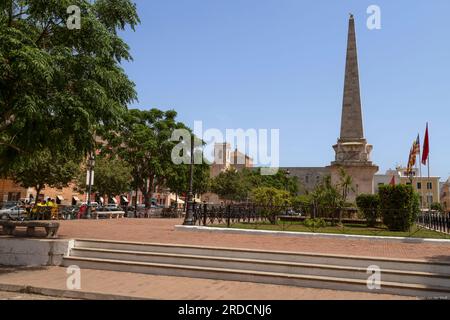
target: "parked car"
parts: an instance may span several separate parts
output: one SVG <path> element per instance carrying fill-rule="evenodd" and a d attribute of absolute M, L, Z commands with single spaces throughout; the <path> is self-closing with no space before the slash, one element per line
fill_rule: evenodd
<path fill-rule="evenodd" d="M 0 219 L 5 220 L 22 220 L 24 219 L 26 215 L 26 211 L 21 207 L 17 205 L 14 205 L 16 206 L 1 209 L 0 212 Z"/>
<path fill-rule="evenodd" d="M 94 208 L 98 208 L 99 206 L 100 205 L 96 202 L 91 202 L 91 207 Z M 82 202 L 81 205 L 87 205 L 87 202 Z"/>

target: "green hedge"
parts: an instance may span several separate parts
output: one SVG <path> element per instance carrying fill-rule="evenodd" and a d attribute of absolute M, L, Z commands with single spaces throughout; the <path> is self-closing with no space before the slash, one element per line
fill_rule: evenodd
<path fill-rule="evenodd" d="M 356 199 L 356 203 L 359 210 L 362 214 L 366 220 L 369 227 L 373 227 L 376 225 L 378 217 L 380 216 L 380 212 L 379 208 L 380 204 L 380 197 L 376 194 L 360 194 Z"/>
<path fill-rule="evenodd" d="M 410 185 L 397 185 L 393 186 L 389 185 L 385 185 L 379 187 L 380 210 L 383 221 L 390 231 L 408 231 L 413 224 L 420 210 L 419 203 L 419 197 Z"/>

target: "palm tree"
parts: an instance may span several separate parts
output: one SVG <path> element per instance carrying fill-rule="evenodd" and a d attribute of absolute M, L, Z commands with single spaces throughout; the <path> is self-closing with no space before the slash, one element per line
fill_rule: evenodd
<path fill-rule="evenodd" d="M 353 185 L 353 178 L 342 168 L 341 167 L 339 172 L 340 176 L 339 187 L 341 188 L 342 192 L 342 200 L 344 204 L 344 206 L 347 200 L 349 192 L 355 192 L 355 189 Z M 342 212 L 343 211 L 339 210 L 339 223 L 341 223 L 342 219 Z"/>

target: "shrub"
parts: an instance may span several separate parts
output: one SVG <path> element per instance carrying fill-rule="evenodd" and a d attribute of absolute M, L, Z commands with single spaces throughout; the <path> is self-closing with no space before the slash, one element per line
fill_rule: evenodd
<path fill-rule="evenodd" d="M 377 219 L 380 215 L 380 211 L 379 209 L 380 203 L 380 199 L 378 195 L 366 194 L 360 194 L 356 199 L 356 203 L 359 210 L 361 212 L 369 227 L 373 227 L 376 225 Z"/>
<path fill-rule="evenodd" d="M 304 225 L 309 228 L 321 228 L 326 227 L 326 223 L 324 219 L 320 218 L 315 218 L 317 219 L 307 219 L 304 221 Z"/>
<path fill-rule="evenodd" d="M 443 212 L 443 208 L 441 204 L 439 203 L 432 203 L 431 206 L 431 210 L 441 212 Z"/>
<path fill-rule="evenodd" d="M 291 196 L 287 191 L 274 188 L 270 187 L 261 187 L 252 190 L 252 200 L 259 205 L 263 207 L 263 212 L 268 218 L 271 223 L 275 224 L 277 220 L 277 215 L 285 211 L 290 204 Z"/>
<path fill-rule="evenodd" d="M 409 185 L 397 185 L 393 186 L 389 185 L 385 185 L 379 187 L 380 211 L 383 219 L 383 223 L 392 231 L 408 231 L 410 227 L 414 224 L 416 218 L 419 211 L 419 198 L 418 194 L 414 192 L 413 188 Z"/>

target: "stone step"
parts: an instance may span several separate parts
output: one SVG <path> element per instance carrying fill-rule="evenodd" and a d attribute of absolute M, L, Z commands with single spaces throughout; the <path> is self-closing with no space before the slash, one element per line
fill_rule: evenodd
<path fill-rule="evenodd" d="M 328 265 L 366 268 L 371 265 L 375 265 L 384 270 L 392 270 L 411 271 L 431 273 L 446 275 L 450 275 L 450 262 L 430 260 L 406 259 L 342 255 L 300 252 L 274 251 L 231 248 L 170 244 L 149 243 L 83 239 L 75 241 L 75 248 L 85 248 L 106 249 L 128 251 L 177 254 L 201 256 L 231 258 L 276 261 Z"/>
<path fill-rule="evenodd" d="M 327 276 L 339 278 L 366 280 L 369 276 L 367 267 L 356 267 L 292 262 L 268 260 L 235 258 L 212 256 L 150 252 L 76 247 L 71 250 L 70 257 L 96 258 L 108 260 L 113 260 L 154 263 L 179 265 L 230 269 L 279 273 L 300 275 Z M 446 274 L 412 271 L 381 269 L 381 280 L 389 282 L 395 282 L 426 285 L 447 288 L 450 290 L 450 275 Z"/>
<path fill-rule="evenodd" d="M 282 285 L 305 287 L 367 292 L 374 293 L 384 293 L 411 296 L 426 297 L 441 297 L 450 295 L 450 289 L 426 285 L 381 281 L 381 288 L 377 290 L 370 290 L 367 286 L 366 280 L 352 279 L 326 276 L 306 275 L 293 274 L 247 270 L 192 266 L 177 264 L 168 264 L 106 259 L 68 256 L 63 261 L 64 266 L 76 265 L 81 268 L 143 273 L 161 275 L 187 277 L 237 281 L 263 283 Z"/>

